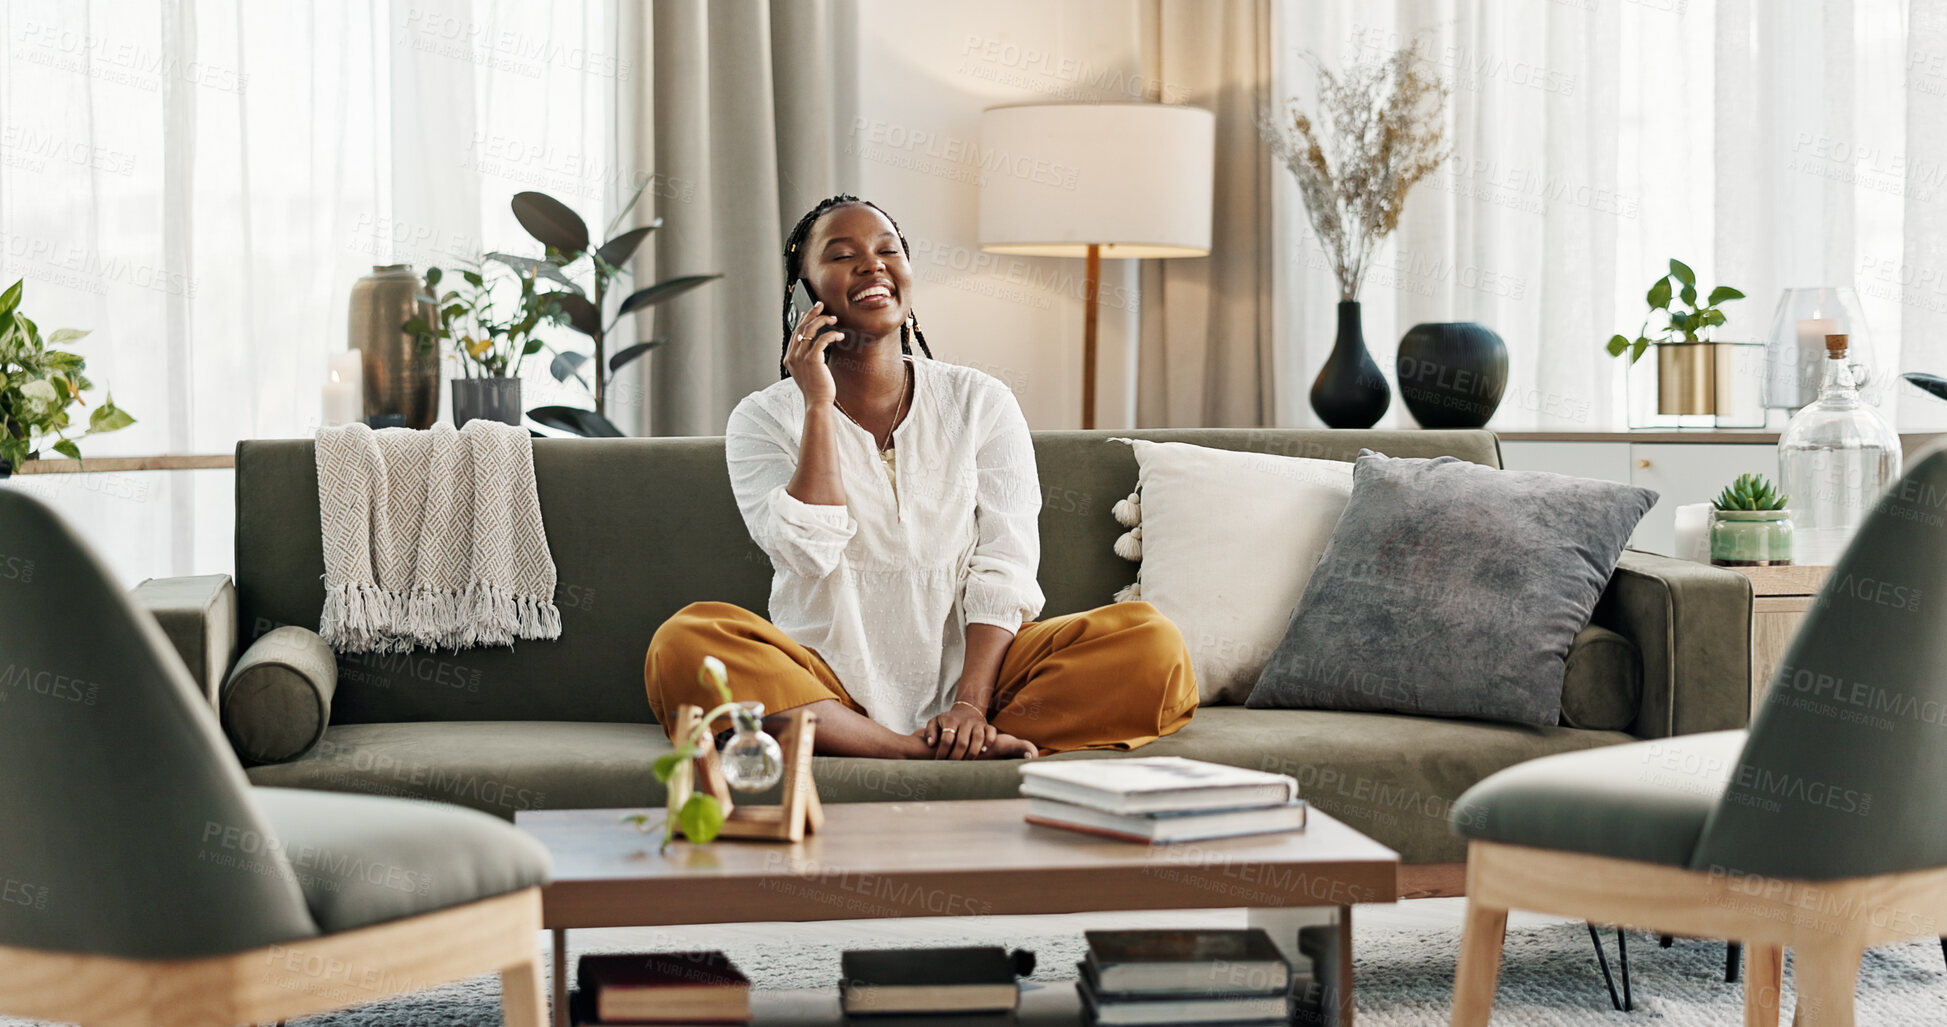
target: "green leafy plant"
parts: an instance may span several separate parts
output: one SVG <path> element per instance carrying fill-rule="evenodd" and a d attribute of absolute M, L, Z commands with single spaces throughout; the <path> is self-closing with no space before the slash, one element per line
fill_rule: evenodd
<path fill-rule="evenodd" d="M 115 405 L 110 394 L 89 413 L 85 429 L 77 430 L 69 407 L 87 404 L 81 394 L 94 388 L 85 374 L 85 358 L 71 351 L 49 348 L 77 342 L 89 334 L 88 330 L 57 329 L 43 339 L 37 325 L 19 310 L 24 288 L 24 278 L 0 293 L 0 464 L 0 473 L 10 473 L 45 447 L 78 461 L 82 457 L 76 439 L 116 431 L 135 423 L 133 418 Z"/>
<path fill-rule="evenodd" d="M 440 267 L 428 268 L 424 280 L 426 292 L 418 298 L 435 309 L 433 321 L 421 316 L 408 319 L 402 329 L 418 336 L 424 346 L 438 339 L 453 345 L 467 377 L 518 377 L 525 357 L 541 350 L 544 344 L 534 333 L 542 324 L 556 323 L 564 316 L 552 293 L 539 290 L 536 282 L 553 268 L 543 262 L 501 253 L 489 253 L 486 259 L 507 269 L 498 273 L 486 262 L 474 264 L 460 270 L 457 287 Z M 511 307 L 500 304 L 499 297 L 511 283 L 518 292 Z M 446 292 L 440 293 L 442 283 L 450 285 Z"/>
<path fill-rule="evenodd" d="M 1629 351 L 1632 364 L 1641 358 L 1652 343 L 1707 342 L 1710 329 L 1726 324 L 1726 317 L 1719 305 L 1746 296 L 1739 290 L 1727 285 L 1720 285 L 1712 289 L 1700 305 L 1695 273 L 1689 266 L 1673 257 L 1669 262 L 1670 271 L 1651 286 L 1646 295 L 1649 310 L 1636 338 L 1631 339 L 1620 334 L 1613 335 L 1606 344 L 1607 351 L 1613 358 Z M 1651 335 L 1650 323 L 1660 311 L 1664 316 L 1664 325 Z M 1673 309 L 1673 301 L 1680 305 Z"/>
<path fill-rule="evenodd" d="M 527 412 L 537 423 L 584 436 L 617 437 L 623 434 L 606 416 L 607 389 L 614 373 L 669 340 L 657 339 L 636 342 L 610 355 L 607 351 L 609 337 L 624 317 L 670 300 L 720 277 L 721 273 L 673 277 L 632 291 L 610 312 L 608 308 L 612 282 L 628 274 L 627 265 L 646 238 L 662 224 L 661 219 L 614 234 L 639 201 L 644 188 L 640 187 L 605 228 L 606 241 L 594 244 L 585 223 L 571 208 L 547 194 L 529 190 L 513 196 L 512 211 L 527 232 L 545 247 L 545 257 L 534 273 L 560 286 L 546 295 L 562 312 L 566 324 L 592 341 L 592 354 L 574 350 L 556 350 L 549 370 L 557 381 L 577 380 L 591 391 L 594 410 L 559 405 L 538 407 Z M 585 290 L 572 275 L 586 275 L 590 284 Z"/>
<path fill-rule="evenodd" d="M 1723 489 L 1713 502 L 1713 508 L 1722 511 L 1768 511 L 1785 509 L 1789 497 L 1777 494 L 1769 481 L 1762 474 L 1746 473 L 1739 476 L 1734 482 Z"/>
<path fill-rule="evenodd" d="M 705 754 L 704 744 L 710 744 L 710 726 L 718 717 L 727 715 L 742 720 L 755 719 L 749 709 L 734 701 L 727 683 L 727 670 L 719 658 L 710 656 L 704 658 L 698 673 L 699 682 L 717 693 L 721 700 L 718 706 L 703 715 L 686 738 L 671 752 L 658 757 L 651 766 L 657 780 L 671 787 L 663 841 L 659 851 L 668 847 L 678 828 L 692 841 L 703 843 L 713 841 L 725 822 L 725 811 L 714 795 L 690 789 L 688 774 L 694 760 Z M 647 814 L 631 814 L 622 820 L 646 830 L 648 822 Z"/>

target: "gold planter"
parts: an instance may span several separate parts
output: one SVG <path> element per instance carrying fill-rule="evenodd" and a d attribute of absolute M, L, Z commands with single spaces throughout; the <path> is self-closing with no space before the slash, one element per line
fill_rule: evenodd
<path fill-rule="evenodd" d="M 1662 415 L 1716 415 L 1719 411 L 1719 348 L 1717 344 L 1705 342 L 1656 343 L 1658 413 Z"/>

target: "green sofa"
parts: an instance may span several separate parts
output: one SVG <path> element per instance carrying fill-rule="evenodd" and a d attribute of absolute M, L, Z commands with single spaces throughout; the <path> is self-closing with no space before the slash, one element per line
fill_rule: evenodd
<path fill-rule="evenodd" d="M 325 736 L 301 759 L 248 769 L 257 784 L 445 800 L 510 817 L 521 809 L 627 807 L 662 802 L 650 763 L 669 748 L 644 701 L 641 671 L 646 642 L 664 618 L 691 601 L 720 600 L 765 610 L 771 566 L 746 535 L 728 484 L 721 438 L 535 440 L 534 457 L 540 501 L 559 574 L 560 640 L 496 649 L 341 656 Z M 1547 754 L 1745 725 L 1749 706 L 1751 589 L 1744 577 L 1726 570 L 1627 551 L 1593 619 L 1633 643 L 1641 669 L 1615 667 L 1617 642 L 1571 653 L 1571 671 L 1640 677 L 1640 698 L 1628 731 L 1526 726 L 1369 713 L 1206 706 L 1182 732 L 1137 751 L 1142 755 L 1180 755 L 1292 774 L 1313 804 L 1397 850 L 1409 864 L 1463 859 L 1465 844 L 1446 827 L 1452 802 L 1494 771 Z M 324 595 L 313 445 L 307 440 L 243 441 L 236 450 L 236 575 L 151 582 L 138 589 L 213 699 L 240 646 L 283 624 L 316 628 Z M 1134 489 L 1138 469 L 1130 447 L 1106 442 L 1113 435 L 1348 461 L 1363 447 L 1402 457 L 1450 455 L 1498 467 L 1498 441 L 1487 431 L 1193 430 L 1034 433 L 1043 491 L 1041 579 L 1049 616 L 1105 604 L 1137 569 L 1111 552 L 1119 531 L 1109 507 Z M 825 801 L 924 801 L 1014 796 L 1018 764 L 909 762 L 819 757 L 813 773 Z M 1121 753 L 1074 753 L 1054 758 L 1103 758 Z"/>

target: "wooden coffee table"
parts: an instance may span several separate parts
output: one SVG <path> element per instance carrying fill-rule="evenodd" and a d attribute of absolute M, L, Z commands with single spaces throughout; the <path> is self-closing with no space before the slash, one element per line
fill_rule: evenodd
<path fill-rule="evenodd" d="M 702 846 L 679 841 L 659 856 L 660 826 L 647 834 L 620 820 L 633 810 L 521 811 L 515 822 L 540 840 L 553 856 L 553 881 L 543 890 L 544 925 L 553 932 L 554 1024 L 566 1024 L 566 930 L 582 928 L 973 915 L 987 916 L 1248 907 L 1255 923 L 1277 924 L 1279 911 L 1336 907 L 1339 943 L 1341 1024 L 1351 1023 L 1351 905 L 1397 900 L 1398 854 L 1313 807 L 1306 832 L 1146 847 L 1023 822 L 1026 799 L 917 803 L 827 804 L 823 829 L 800 843 L 721 841 Z M 649 810 L 652 823 L 660 825 L 661 810 Z"/>

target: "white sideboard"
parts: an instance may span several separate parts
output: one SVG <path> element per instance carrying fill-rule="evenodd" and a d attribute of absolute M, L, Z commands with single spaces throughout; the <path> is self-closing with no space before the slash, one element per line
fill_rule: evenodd
<path fill-rule="evenodd" d="M 1777 433 L 1754 430 L 1696 430 L 1598 433 L 1501 432 L 1503 465 L 1514 470 L 1538 470 L 1633 484 L 1657 491 L 1660 499 L 1639 525 L 1631 547 L 1668 555 L 1674 550 L 1674 513 L 1676 506 L 1707 502 L 1741 473 L 1760 472 L 1776 483 L 1778 471 Z M 1903 452 L 1908 459 L 1942 435 L 1903 435 Z"/>

